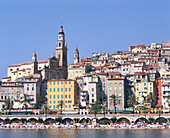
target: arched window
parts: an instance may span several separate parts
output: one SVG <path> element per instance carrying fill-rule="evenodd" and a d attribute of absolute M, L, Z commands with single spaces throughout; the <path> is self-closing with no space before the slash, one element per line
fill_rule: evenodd
<path fill-rule="evenodd" d="M 59 59 L 60 61 L 60 53 L 58 57 Z"/>
<path fill-rule="evenodd" d="M 61 43 L 59 41 L 59 47 L 61 47 Z"/>

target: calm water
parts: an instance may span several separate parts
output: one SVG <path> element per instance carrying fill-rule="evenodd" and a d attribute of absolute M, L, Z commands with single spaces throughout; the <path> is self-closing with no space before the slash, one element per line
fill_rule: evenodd
<path fill-rule="evenodd" d="M 105 131 L 99 130 L 36 130 L 27 130 L 29 129 L 21 130 L 17 130 L 4 129 L 0 130 L 0 137 L 5 138 L 44 138 L 52 137 L 67 138 L 114 138 L 112 137 L 121 138 L 125 138 L 123 137 L 130 138 L 169 138 L 170 136 L 170 130 L 103 130 Z"/>

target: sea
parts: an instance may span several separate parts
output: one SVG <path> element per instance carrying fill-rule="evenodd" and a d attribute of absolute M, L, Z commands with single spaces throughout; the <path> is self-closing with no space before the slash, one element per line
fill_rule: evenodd
<path fill-rule="evenodd" d="M 168 129 L 151 129 L 153 130 L 147 129 L 126 129 L 110 130 L 92 129 L 42 129 L 38 130 L 34 129 L 1 129 L 0 132 L 0 137 L 5 138 L 49 138 L 73 138 L 170 138 L 170 130 Z"/>

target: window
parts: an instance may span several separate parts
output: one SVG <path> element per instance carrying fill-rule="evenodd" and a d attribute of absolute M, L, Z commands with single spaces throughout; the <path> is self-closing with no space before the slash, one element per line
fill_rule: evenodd
<path fill-rule="evenodd" d="M 32 87 L 32 91 L 34 91 L 34 87 Z"/>
<path fill-rule="evenodd" d="M 125 71 L 125 69 L 122 70 Z"/>
<path fill-rule="evenodd" d="M 53 88 L 54 93 L 55 92 L 55 88 Z"/>
<path fill-rule="evenodd" d="M 59 81 L 56 83 L 59 84 Z"/>
<path fill-rule="evenodd" d="M 61 81 L 61 84 L 63 84 L 63 81 Z"/>
<path fill-rule="evenodd" d="M 54 100 L 55 99 L 55 95 L 53 95 Z"/>
<path fill-rule="evenodd" d="M 50 107 L 51 109 L 51 104 Z"/>
<path fill-rule="evenodd" d="M 67 95 L 65 95 L 65 98 L 67 98 Z"/>
<path fill-rule="evenodd" d="M 112 87 L 110 87 L 110 90 L 112 90 Z"/>
<path fill-rule="evenodd" d="M 69 88 L 69 91 L 71 91 L 71 88 Z"/>
<path fill-rule="evenodd" d="M 53 109 L 55 109 L 55 105 L 54 104 Z"/>
<path fill-rule="evenodd" d="M 112 84 L 112 81 L 110 81 L 110 84 Z"/>
<path fill-rule="evenodd" d="M 69 81 L 69 84 L 71 84 L 71 81 Z"/>
<path fill-rule="evenodd" d="M 92 88 L 92 91 L 94 91 L 94 88 Z"/>
<path fill-rule="evenodd" d="M 50 91 L 51 93 L 51 89 L 50 87 Z"/>
<path fill-rule="evenodd" d="M 55 82 L 52 83 L 55 85 Z"/>
<path fill-rule="evenodd" d="M 71 108 L 71 105 L 69 105 L 69 108 Z"/>
<path fill-rule="evenodd" d="M 27 87 L 27 92 L 29 89 L 29 87 Z"/>
<path fill-rule="evenodd" d="M 59 47 L 61 47 L 61 43 L 59 41 Z"/>
<path fill-rule="evenodd" d="M 63 95 L 61 95 L 62 100 L 63 99 Z"/>
<path fill-rule="evenodd" d="M 50 98 L 51 100 L 51 96 L 50 94 Z"/>
<path fill-rule="evenodd" d="M 137 86 L 137 90 L 140 90 L 138 88 Z"/>
<path fill-rule="evenodd" d="M 69 98 L 71 98 L 71 95 L 69 95 Z"/>
<path fill-rule="evenodd" d="M 59 92 L 59 88 L 57 88 L 58 93 Z"/>
<path fill-rule="evenodd" d="M 68 101 L 68 103 L 72 103 L 72 101 Z"/>
<path fill-rule="evenodd" d="M 119 90 L 121 90 L 121 87 L 119 87 Z"/>
<path fill-rule="evenodd" d="M 51 81 L 50 84 L 51 86 Z"/>
<path fill-rule="evenodd" d="M 59 95 L 57 95 L 58 100 L 59 99 Z"/>
<path fill-rule="evenodd" d="M 65 88 L 66 93 L 67 92 L 67 88 Z"/>
<path fill-rule="evenodd" d="M 67 84 L 67 81 L 65 81 L 65 84 Z"/>
<path fill-rule="evenodd" d="M 150 87 L 150 91 L 152 91 L 152 87 Z"/>
<path fill-rule="evenodd" d="M 115 87 L 115 90 L 117 90 L 117 87 Z"/>
<path fill-rule="evenodd" d="M 72 74 L 70 74 L 70 77 L 72 77 Z"/>
<path fill-rule="evenodd" d="M 53 103 L 55 104 L 55 100 Z"/>
<path fill-rule="evenodd" d="M 144 83 L 144 86 L 146 86 L 146 83 Z"/>
<path fill-rule="evenodd" d="M 50 105 L 52 102 L 53 101 L 50 101 Z"/>
<path fill-rule="evenodd" d="M 63 88 L 61 88 L 61 92 L 63 92 Z"/>
<path fill-rule="evenodd" d="M 121 84 L 121 80 L 119 80 L 119 84 Z"/>
<path fill-rule="evenodd" d="M 115 79 L 115 84 L 117 84 L 117 81 Z"/>
<path fill-rule="evenodd" d="M 67 101 L 64 102 L 67 103 Z"/>
<path fill-rule="evenodd" d="M 92 97 L 94 97 L 94 94 L 92 94 Z"/>

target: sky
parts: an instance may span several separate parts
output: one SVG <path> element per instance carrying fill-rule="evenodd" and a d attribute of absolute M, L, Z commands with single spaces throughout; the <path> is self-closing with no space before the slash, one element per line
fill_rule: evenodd
<path fill-rule="evenodd" d="M 7 76 L 7 66 L 14 64 L 18 64 L 31 61 L 32 55 L 34 51 L 36 52 L 39 60 L 46 60 L 55 53 L 55 49 L 57 42 L 57 38 L 61 23 L 62 22 L 66 36 L 66 41 L 68 48 L 68 62 L 69 64 L 73 63 L 73 57 L 76 46 L 79 48 L 80 58 L 87 57 L 91 57 L 92 53 L 97 52 L 103 53 L 108 52 L 111 54 L 118 50 L 128 50 L 129 45 L 136 45 L 143 44 L 148 45 L 152 42 L 162 43 L 163 42 L 170 42 L 170 0 L 0 0 L 0 79 Z"/>

